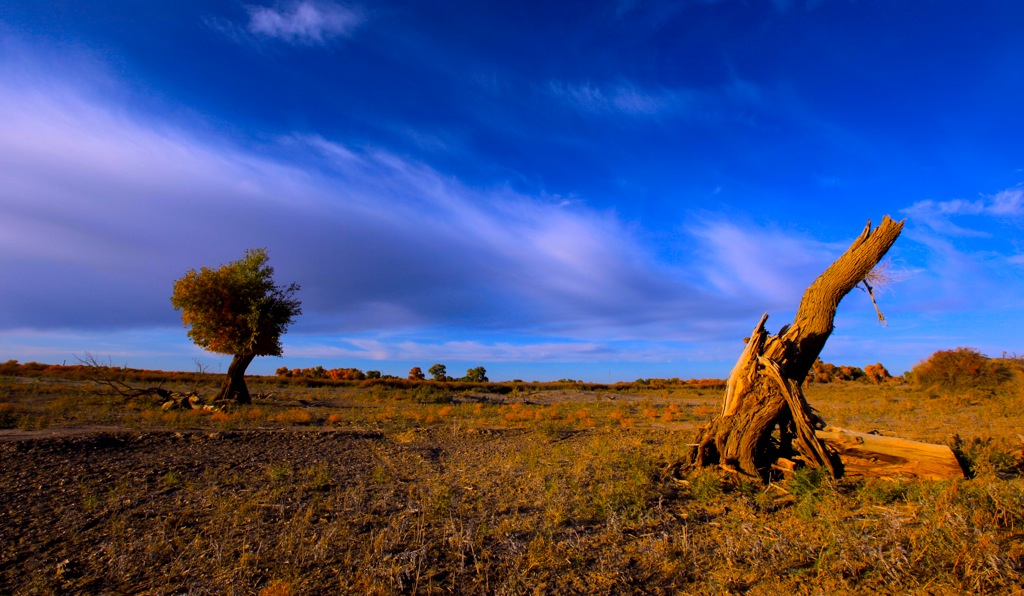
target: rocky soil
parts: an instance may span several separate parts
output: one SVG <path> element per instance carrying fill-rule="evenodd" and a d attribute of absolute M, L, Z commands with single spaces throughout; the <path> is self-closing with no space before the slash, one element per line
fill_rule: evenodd
<path fill-rule="evenodd" d="M 0 592 L 171 592 L 182 589 L 215 592 L 226 584 L 204 576 L 204 566 L 224 565 L 200 560 L 209 556 L 206 539 L 220 507 L 250 500 L 255 507 L 248 528 L 232 528 L 221 545 L 233 549 L 247 537 L 254 543 L 266 540 L 275 520 L 288 518 L 307 501 L 311 490 L 324 491 L 368 477 L 381 461 L 436 459 L 438 454 L 385 440 L 382 434 L 329 431 L 139 432 L 62 429 L 38 439 L 39 433 L 7 432 L 0 445 Z M 271 494 L 266 488 L 276 482 L 283 488 L 292 482 L 301 485 Z M 308 470 L 324 470 L 326 475 L 319 480 L 299 475 Z M 181 557 L 197 559 L 183 564 Z M 228 558 L 241 553 L 220 553 Z"/>

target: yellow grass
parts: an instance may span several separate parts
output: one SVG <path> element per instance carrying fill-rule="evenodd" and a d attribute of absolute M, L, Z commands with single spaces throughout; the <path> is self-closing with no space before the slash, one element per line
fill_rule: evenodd
<path fill-rule="evenodd" d="M 85 406 L 75 410 L 61 392 L 34 402 L 31 390 L 12 389 L 0 412 L 23 420 L 25 429 L 108 420 L 129 428 L 172 429 L 201 438 L 227 424 L 242 435 L 209 448 L 226 450 L 263 427 L 296 429 L 298 439 L 274 459 L 234 467 L 209 460 L 161 473 L 149 480 L 112 486 L 78 475 L 75 507 L 96 518 L 81 540 L 94 539 L 95 563 L 80 562 L 82 578 L 99 578 L 92 591 L 168 593 L 183 590 L 277 594 L 334 593 L 592 593 L 797 594 L 830 593 L 1014 593 L 1024 581 L 1024 395 L 1016 384 L 988 394 L 935 395 L 905 385 L 844 382 L 806 387 L 807 399 L 831 425 L 954 445 L 973 476 L 963 481 L 835 480 L 808 471 L 768 487 L 712 470 L 693 472 L 674 482 L 666 472 L 681 457 L 696 428 L 718 413 L 722 391 L 699 386 L 634 386 L 583 391 L 453 392 L 449 403 L 417 399 L 410 389 L 347 387 L 273 387 L 274 398 L 204 416 L 160 409 L 160 404 L 139 402 L 132 407 L 106 406 L 101 398 L 73 393 Z M 33 566 L 10 555 L 0 563 L 0 590 L 11 592 L 62 592 L 51 566 Z M 328 445 L 296 456 L 310 440 L 303 431 Z M 25 468 L 12 457 L 3 472 L 9 479 Z M 55 558 L 62 541 L 33 544 Z M 15 542 L 29 520 L 2 529 Z M 282 437 L 275 434 L 251 439 L 253 447 Z"/>

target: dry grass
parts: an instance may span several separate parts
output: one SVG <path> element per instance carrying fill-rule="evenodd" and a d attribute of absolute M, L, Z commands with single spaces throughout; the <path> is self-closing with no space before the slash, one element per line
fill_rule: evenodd
<path fill-rule="evenodd" d="M 695 427 L 717 414 L 721 391 L 697 387 L 631 387 L 620 390 L 527 392 L 497 395 L 380 387 L 273 387 L 274 396 L 255 405 L 206 415 L 161 410 L 158 404 L 116 401 L 62 384 L 7 381 L 0 396 L 0 418 L 22 428 L 112 424 L 151 433 L 104 450 L 53 440 L 0 444 L 0 472 L 8 500 L 0 510 L 0 528 L 8 539 L 0 560 L 0 592 L 373 593 L 720 593 L 1013 593 L 1024 579 L 1024 484 L 1021 458 L 1024 393 L 1015 385 L 985 396 L 936 396 L 902 385 L 834 384 L 809 386 L 806 396 L 830 424 L 956 445 L 975 477 L 959 482 L 838 481 L 808 472 L 767 488 L 711 471 L 695 472 L 679 483 L 666 478 L 665 469 L 679 458 Z"/>

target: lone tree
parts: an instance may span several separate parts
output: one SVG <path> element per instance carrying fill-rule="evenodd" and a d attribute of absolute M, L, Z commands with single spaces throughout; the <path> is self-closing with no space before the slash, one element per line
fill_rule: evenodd
<path fill-rule="evenodd" d="M 478 366 L 478 367 L 467 369 L 467 373 L 463 380 L 469 382 L 488 382 L 488 379 L 486 375 L 486 369 L 482 366 Z"/>
<path fill-rule="evenodd" d="M 815 433 L 825 428 L 825 424 L 805 400 L 801 387 L 832 331 L 835 314 L 840 301 L 855 287 L 862 283 L 874 300 L 869 275 L 900 235 L 903 225 L 886 216 L 878 227 L 872 230 L 870 221 L 853 244 L 806 289 L 793 323 L 782 327 L 777 335 L 770 335 L 765 328 L 768 315 L 764 314 L 751 335 L 728 380 L 722 411 L 709 425 L 701 429 L 689 453 L 689 463 L 700 467 L 714 465 L 767 480 L 773 467 L 789 469 L 798 461 L 813 468 L 826 467 L 835 478 L 843 474 L 843 461 L 838 450 Z"/>
<path fill-rule="evenodd" d="M 428 369 L 428 373 L 432 375 L 433 379 L 436 381 L 443 381 L 447 380 L 447 370 L 445 364 L 435 364 Z"/>
<path fill-rule="evenodd" d="M 234 355 L 216 399 L 234 399 L 241 404 L 252 403 L 244 378 L 245 370 L 256 356 L 280 356 L 282 352 L 280 337 L 301 311 L 300 302 L 293 297 L 300 287 L 293 283 L 286 287 L 276 286 L 273 280 L 273 268 L 269 266 L 266 248 L 248 249 L 243 258 L 214 269 L 203 267 L 198 271 L 190 270 L 175 282 L 171 302 L 175 309 L 182 311 L 183 326 L 190 327 L 188 334 L 197 345 L 209 351 Z"/>

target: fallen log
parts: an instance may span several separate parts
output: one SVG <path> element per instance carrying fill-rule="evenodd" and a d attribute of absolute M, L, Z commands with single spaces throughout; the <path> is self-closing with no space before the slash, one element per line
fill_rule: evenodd
<path fill-rule="evenodd" d="M 935 480 L 965 478 L 964 472 L 951 448 L 945 445 L 924 443 L 900 438 L 859 432 L 829 426 L 822 430 L 817 430 L 814 435 L 839 455 L 843 469 L 843 475 L 847 477 L 912 478 Z"/>

